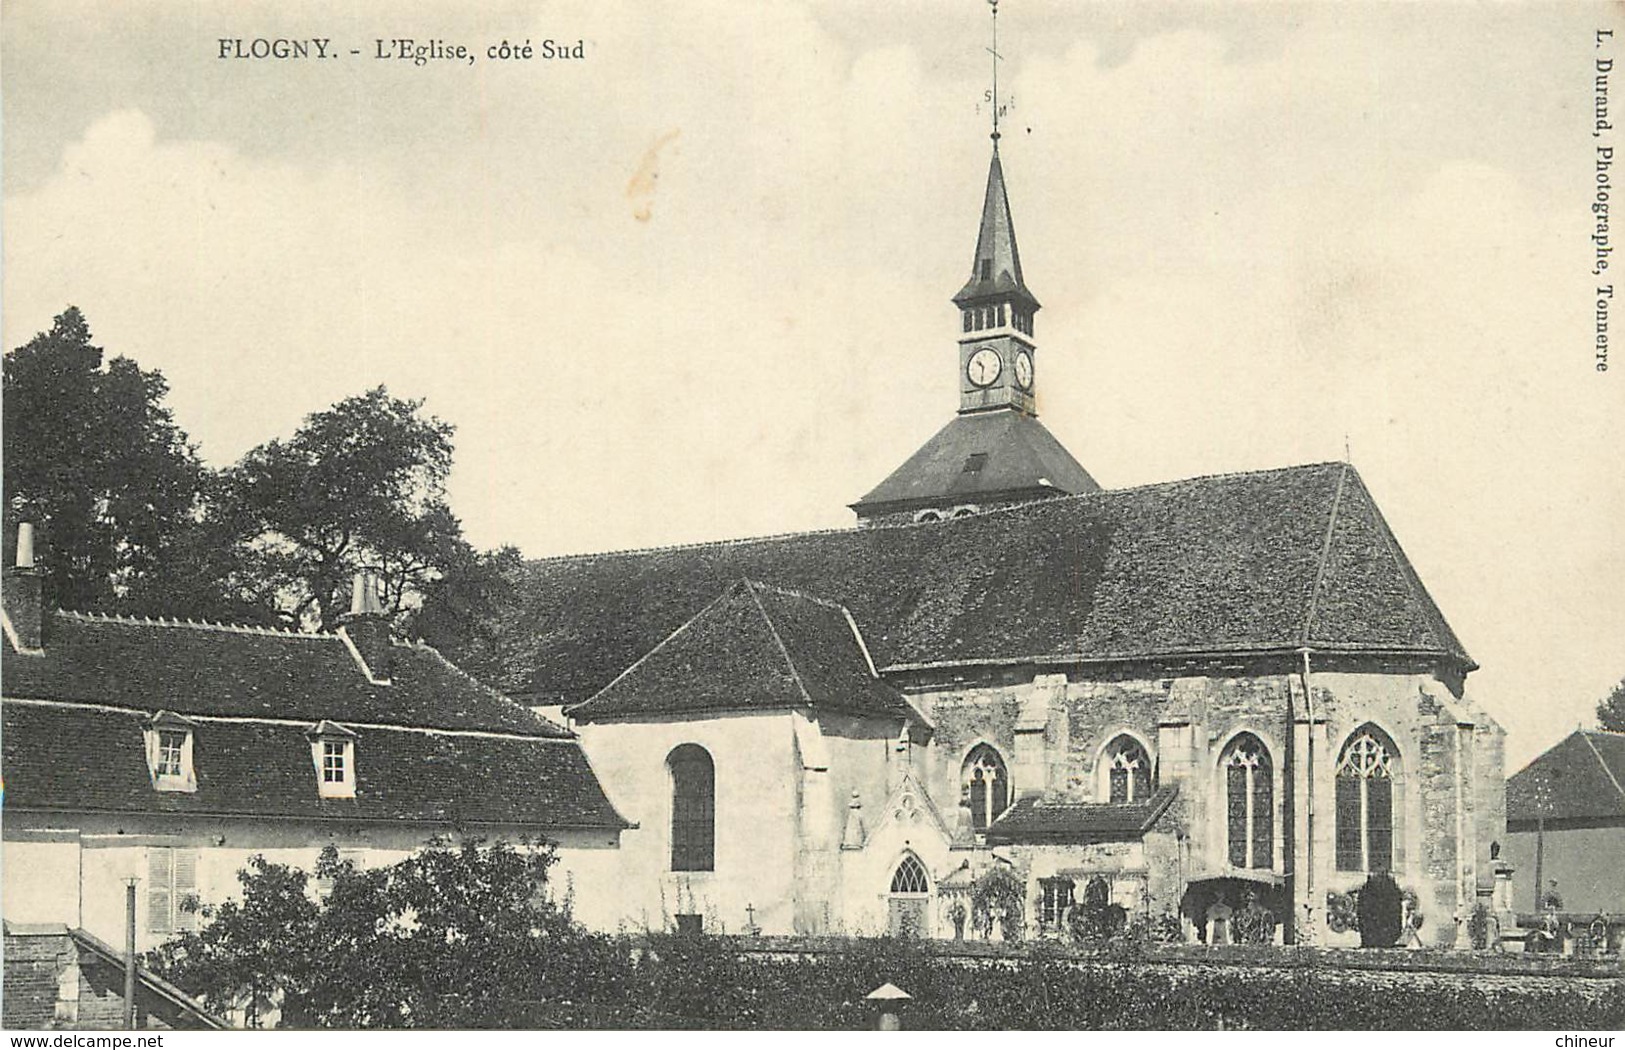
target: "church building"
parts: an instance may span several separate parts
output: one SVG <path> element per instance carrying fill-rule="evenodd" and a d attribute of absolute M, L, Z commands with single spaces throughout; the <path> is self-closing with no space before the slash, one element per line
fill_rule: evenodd
<path fill-rule="evenodd" d="M 861 528 L 532 561 L 517 629 L 531 639 L 530 702 L 564 706 L 614 807 L 637 826 L 621 834 L 617 898 L 623 928 L 1006 937 L 1059 934 L 1080 902 L 1119 905 L 1118 918 L 1190 940 L 1232 936 L 1213 916 L 1266 908 L 1274 942 L 1350 943 L 1327 908 L 1376 872 L 1389 872 L 1412 896 L 1424 943 L 1464 945 L 1466 916 L 1491 890 L 1490 850 L 1505 832 L 1502 729 L 1467 694 L 1474 663 L 1423 586 L 1355 468 L 1338 461 L 1105 490 L 1036 418 L 1038 300 L 1025 282 L 996 134 L 971 272 L 957 295 L 959 412 L 895 471 L 852 505 Z M 977 922 L 978 887 L 1019 886 L 1018 917 Z"/>

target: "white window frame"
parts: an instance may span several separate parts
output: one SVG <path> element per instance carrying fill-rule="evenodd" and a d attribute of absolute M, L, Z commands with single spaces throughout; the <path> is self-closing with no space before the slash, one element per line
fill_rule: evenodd
<path fill-rule="evenodd" d="M 357 769 L 356 762 L 355 733 L 342 726 L 324 721 L 311 729 L 308 734 L 311 746 L 311 753 L 319 798 L 353 798 L 356 794 Z M 337 758 L 339 778 L 330 780 L 327 760 L 330 755 Z"/>
<path fill-rule="evenodd" d="M 151 783 L 155 790 L 167 792 L 197 792 L 197 779 L 194 758 L 194 731 L 192 723 L 173 713 L 162 711 L 149 720 L 144 729 L 144 746 Z M 180 737 L 179 748 L 165 749 L 165 736 Z M 171 770 L 166 762 L 166 750 L 172 750 L 179 767 Z"/>

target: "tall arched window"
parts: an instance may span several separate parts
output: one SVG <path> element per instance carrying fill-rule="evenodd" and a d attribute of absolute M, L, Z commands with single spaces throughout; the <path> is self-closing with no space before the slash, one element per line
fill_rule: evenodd
<path fill-rule="evenodd" d="M 1117 737 L 1110 743 L 1103 754 L 1102 761 L 1104 787 L 1108 801 L 1112 803 L 1140 802 L 1150 796 L 1152 784 L 1152 768 L 1150 759 L 1144 747 L 1132 737 L 1125 734 Z"/>
<path fill-rule="evenodd" d="M 998 751 L 988 744 L 979 744 L 967 755 L 962 771 L 963 790 L 971 813 L 973 830 L 981 833 L 1008 808 L 1012 794 L 1006 765 Z"/>
<path fill-rule="evenodd" d="M 1344 746 L 1336 771 L 1336 857 L 1338 870 L 1347 871 L 1388 872 L 1393 867 L 1394 809 L 1394 782 L 1398 764 L 1397 750 L 1387 736 L 1373 726 L 1365 726 L 1355 732 Z"/>
<path fill-rule="evenodd" d="M 671 867 L 673 871 L 714 871 L 715 816 L 715 778 L 712 758 L 704 748 L 694 744 L 683 744 L 672 750 L 667 760 L 672 782 Z"/>
<path fill-rule="evenodd" d="M 1226 796 L 1228 863 L 1235 868 L 1270 868 L 1273 864 L 1273 823 L 1274 805 L 1272 764 L 1267 749 L 1257 737 L 1244 732 L 1231 741 L 1221 759 Z"/>

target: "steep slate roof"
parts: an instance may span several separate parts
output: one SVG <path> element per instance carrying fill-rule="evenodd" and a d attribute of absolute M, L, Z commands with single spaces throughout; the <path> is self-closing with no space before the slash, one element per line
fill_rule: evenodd
<path fill-rule="evenodd" d="M 705 607 L 733 580 L 744 576 L 840 603 L 850 610 L 879 669 L 919 666 L 1119 660 L 1288 650 L 1306 644 L 1323 651 L 1430 655 L 1469 668 L 1471 662 L 1400 551 L 1356 472 L 1345 464 L 1330 463 L 1243 474 L 1225 475 L 1048 500 L 946 522 L 897 527 L 840 530 L 662 549 L 549 559 L 527 563 L 515 631 L 533 640 L 528 692 L 569 702 L 590 697 Z"/>
<path fill-rule="evenodd" d="M 1 706 L 6 808 L 531 825 L 542 828 L 622 828 L 629 825 L 610 805 L 572 734 L 475 682 L 427 647 L 397 645 L 392 649 L 391 686 L 371 685 L 341 637 L 169 622 L 152 622 L 57 612 L 48 617 L 42 657 L 7 654 L 0 665 L 5 701 Z M 141 729 L 161 710 L 183 715 L 192 722 L 196 792 L 155 792 L 150 779 Z M 319 798 L 307 730 L 325 720 L 355 733 L 355 798 Z"/>
<path fill-rule="evenodd" d="M 584 721 L 631 714 L 803 708 L 906 718 L 918 718 L 899 692 L 874 674 L 854 625 L 842 607 L 801 594 L 741 579 L 587 702 L 571 708 L 571 716 Z"/>
<path fill-rule="evenodd" d="M 1532 827 L 1543 812 L 1547 820 L 1571 820 L 1625 822 L 1625 734 L 1579 728 L 1511 777 L 1507 783 L 1507 821 Z"/>
<path fill-rule="evenodd" d="M 952 299 L 958 305 L 980 299 L 1011 294 L 1019 295 L 1036 308 L 1037 300 L 1025 285 L 996 140 L 985 192 L 971 279 Z M 987 265 L 988 277 L 982 278 L 984 261 Z"/>
<path fill-rule="evenodd" d="M 997 496 L 1076 494 L 1096 492 L 1101 487 L 1038 420 L 1016 410 L 1001 410 L 957 415 L 879 485 L 851 506 L 865 516 L 940 503 L 945 499 L 972 503 Z"/>
<path fill-rule="evenodd" d="M 989 844 L 1048 842 L 1084 843 L 1140 839 L 1169 806 L 1177 793 L 1177 787 L 1169 786 L 1156 791 L 1142 802 L 1108 803 L 1047 800 L 1032 796 L 1022 798 L 986 830 Z"/>
<path fill-rule="evenodd" d="M 252 715 L 317 722 L 321 719 L 436 728 L 493 730 L 569 739 L 569 732 L 477 683 L 428 647 L 395 644 L 391 651 L 390 686 L 370 684 L 340 636 L 98 616 L 58 611 L 48 617 L 43 656 L 7 658 L 0 667 L 0 682 L 7 697 L 84 701 L 185 714 Z"/>

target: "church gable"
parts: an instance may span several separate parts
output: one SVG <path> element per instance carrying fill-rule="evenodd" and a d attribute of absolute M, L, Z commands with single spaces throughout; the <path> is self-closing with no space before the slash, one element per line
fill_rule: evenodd
<path fill-rule="evenodd" d="M 592 698 L 569 711 L 579 721 L 634 715 L 801 708 L 920 719 L 899 693 L 876 676 L 855 626 L 844 608 L 805 595 L 740 579 Z"/>
<path fill-rule="evenodd" d="M 1334 523 L 1328 534 L 1318 587 L 1303 629 L 1307 643 L 1318 648 L 1398 648 L 1419 643 L 1424 650 L 1464 651 L 1398 544 L 1357 472 L 1345 465 L 1334 501 Z"/>

